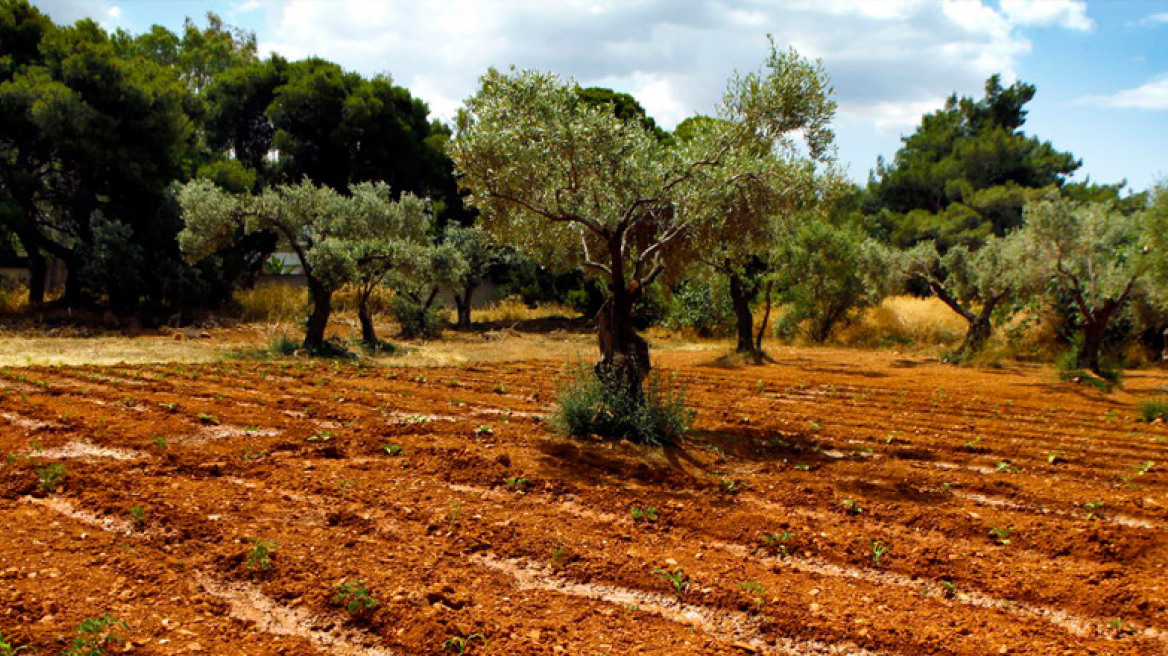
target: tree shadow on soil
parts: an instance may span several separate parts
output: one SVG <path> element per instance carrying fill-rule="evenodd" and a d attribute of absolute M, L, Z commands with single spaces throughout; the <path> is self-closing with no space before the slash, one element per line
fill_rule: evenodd
<path fill-rule="evenodd" d="M 576 334 L 590 334 L 596 331 L 594 322 L 589 317 L 580 317 L 572 318 L 559 316 L 511 321 L 478 322 L 472 325 L 471 333 L 486 333 L 504 331 L 510 331 L 533 334 L 547 334 L 557 332 L 562 332 Z"/>
<path fill-rule="evenodd" d="M 778 364 L 778 361 L 764 351 L 755 351 L 747 353 L 732 351 L 715 358 L 708 362 L 701 363 L 697 366 L 733 370 L 737 370 L 749 366 L 763 366 L 771 364 Z"/>

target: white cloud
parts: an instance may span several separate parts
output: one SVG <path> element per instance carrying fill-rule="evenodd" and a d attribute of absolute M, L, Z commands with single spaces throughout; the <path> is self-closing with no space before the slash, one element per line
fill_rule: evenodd
<path fill-rule="evenodd" d="M 121 18 L 122 14 L 122 9 L 118 6 L 111 6 L 106 9 L 106 15 L 111 19 L 116 21 Z"/>
<path fill-rule="evenodd" d="M 1168 12 L 1163 12 L 1150 15 L 1136 22 L 1139 24 L 1157 24 L 1168 23 Z"/>
<path fill-rule="evenodd" d="M 1017 25 L 1040 20 L 1019 8 L 1012 16 L 980 0 L 798 0 L 783 3 L 749 0 L 728 5 L 718 0 L 681 3 L 666 0 L 570 1 L 551 4 L 540 0 L 434 0 L 425 4 L 401 0 L 283 0 L 270 7 L 271 25 L 260 33 L 261 53 L 278 52 L 291 59 L 316 54 L 368 75 L 389 71 L 397 82 L 428 101 L 437 115 L 449 120 L 460 102 L 476 90 L 478 77 L 490 66 L 540 68 L 578 79 L 583 84 L 609 86 L 635 95 L 657 120 L 668 128 L 691 113 L 712 112 L 731 72 L 757 69 L 766 52 L 765 33 L 772 33 L 780 47 L 793 46 L 806 56 L 821 58 L 833 79 L 841 109 L 881 130 L 906 123 L 895 107 L 932 108 L 949 93 L 978 94 L 985 79 L 996 72 L 1014 80 L 1017 57 L 1031 48 Z M 1078 6 L 1061 0 L 1051 0 L 1052 4 Z"/>
<path fill-rule="evenodd" d="M 1079 0 L 1000 0 L 1002 12 L 1013 23 L 1025 26 L 1057 26 L 1076 31 L 1093 31 L 1095 22 L 1088 16 L 1086 2 Z"/>
<path fill-rule="evenodd" d="M 1138 87 L 1119 91 L 1112 94 L 1094 95 L 1088 96 L 1078 99 L 1077 103 L 1113 107 L 1152 110 L 1168 110 L 1168 73 Z"/>

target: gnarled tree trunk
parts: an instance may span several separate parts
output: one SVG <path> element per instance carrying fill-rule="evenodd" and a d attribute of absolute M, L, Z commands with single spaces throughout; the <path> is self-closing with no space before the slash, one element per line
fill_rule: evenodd
<path fill-rule="evenodd" d="M 632 324 L 632 309 L 644 290 L 635 283 L 629 286 L 625 281 L 622 258 L 618 245 L 614 254 L 609 295 L 596 317 L 601 358 L 594 368 L 596 375 L 609 384 L 625 389 L 631 399 L 643 399 L 643 380 L 650 374 L 650 362 L 648 344 L 635 330 Z"/>
<path fill-rule="evenodd" d="M 737 273 L 729 273 L 729 291 L 736 320 L 736 328 L 737 338 L 736 351 L 740 353 L 750 353 L 755 351 L 753 329 L 753 316 L 750 304 L 757 290 L 756 286 L 748 285 Z"/>
<path fill-rule="evenodd" d="M 475 287 L 467 284 L 463 289 L 453 291 L 452 296 L 456 307 L 457 315 L 457 321 L 456 328 L 459 330 L 470 330 L 472 326 L 471 315 L 471 306 L 472 298 Z"/>
<path fill-rule="evenodd" d="M 373 287 L 367 287 L 360 290 L 358 296 L 358 316 L 361 328 L 362 341 L 369 349 L 376 349 L 378 345 L 378 340 L 374 324 L 372 311 L 370 306 Z"/>
<path fill-rule="evenodd" d="M 331 304 L 332 290 L 314 278 L 309 277 L 308 281 L 313 307 L 306 324 L 306 332 L 304 342 L 305 349 L 312 351 L 319 350 L 324 344 L 325 331 L 331 312 Z"/>

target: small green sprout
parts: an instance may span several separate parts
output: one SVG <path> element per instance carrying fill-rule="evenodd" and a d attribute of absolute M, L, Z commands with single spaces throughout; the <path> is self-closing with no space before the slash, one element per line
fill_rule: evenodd
<path fill-rule="evenodd" d="M 722 493 L 730 495 L 739 493 L 746 486 L 745 482 L 725 477 L 719 477 L 719 488 Z"/>
<path fill-rule="evenodd" d="M 1046 456 L 1047 462 L 1052 465 L 1057 464 L 1061 462 L 1066 462 L 1065 455 L 1066 457 L 1066 453 L 1061 451 L 1056 451 L 1050 453 Z"/>
<path fill-rule="evenodd" d="M 492 426 L 484 424 L 479 426 L 473 431 L 476 436 L 489 436 L 494 435 L 494 430 Z"/>
<path fill-rule="evenodd" d="M 47 494 L 56 492 L 63 483 L 68 471 L 65 466 L 60 464 L 51 464 L 37 470 L 38 488 L 40 491 Z"/>
<path fill-rule="evenodd" d="M 860 503 L 852 499 L 843 499 L 842 504 L 848 514 L 859 515 L 865 512 Z"/>
<path fill-rule="evenodd" d="M 1007 461 L 1001 461 L 996 464 L 995 469 L 999 473 L 1017 473 L 1020 469 Z"/>
<path fill-rule="evenodd" d="M 882 563 L 882 558 L 890 551 L 890 547 L 878 540 L 870 540 L 871 552 L 871 560 L 876 567 L 881 567 Z"/>
<path fill-rule="evenodd" d="M 151 440 L 153 445 L 159 450 L 164 450 L 168 448 L 169 444 L 167 438 L 161 435 L 155 435 Z"/>
<path fill-rule="evenodd" d="M 334 436 L 332 432 L 322 430 L 315 433 L 307 438 L 307 442 L 326 442 L 331 441 Z"/>
<path fill-rule="evenodd" d="M 654 507 L 647 507 L 643 508 L 639 507 L 633 507 L 630 511 L 630 515 L 634 522 L 640 523 L 644 522 L 651 523 L 656 523 L 658 520 L 658 510 Z"/>
<path fill-rule="evenodd" d="M 1009 528 L 1003 528 L 991 527 L 989 530 L 990 535 L 1001 545 L 1007 545 L 1011 542 L 1009 538 L 1013 530 Z"/>
<path fill-rule="evenodd" d="M 669 583 L 679 600 L 682 598 L 689 589 L 693 581 L 684 571 L 679 567 L 672 571 L 664 569 L 657 569 L 653 570 L 653 574 L 663 579 Z"/>
<path fill-rule="evenodd" d="M 130 520 L 132 525 L 135 529 L 139 529 L 143 528 L 146 522 L 146 514 L 144 509 L 140 506 L 134 505 L 129 510 Z"/>
<path fill-rule="evenodd" d="M 392 457 L 400 456 L 404 454 L 404 447 L 399 444 L 382 444 L 382 450 L 388 455 Z"/>
<path fill-rule="evenodd" d="M 107 613 L 100 618 L 86 618 L 79 625 L 76 630 L 77 635 L 73 640 L 70 648 L 63 652 L 63 656 L 106 656 L 108 648 L 124 644 L 126 639 L 117 633 L 117 629 L 128 630 L 128 625 L 124 622 L 118 620 Z"/>
<path fill-rule="evenodd" d="M 488 645 L 487 637 L 480 633 L 476 633 L 465 637 L 451 637 L 445 640 L 442 644 L 442 653 L 467 654 L 472 647 L 475 640 L 479 640 L 484 648 Z"/>
<path fill-rule="evenodd" d="M 794 469 L 801 471 L 810 471 L 811 467 L 809 464 L 803 463 L 795 463 L 793 466 Z"/>
<path fill-rule="evenodd" d="M 513 492 L 522 493 L 528 487 L 528 479 L 524 477 L 511 477 L 509 478 L 504 478 L 503 481 L 507 488 Z"/>
<path fill-rule="evenodd" d="M 30 648 L 27 646 L 16 646 L 11 638 L 6 638 L 1 631 L 0 633 L 0 656 L 14 656 L 19 652 Z"/>
<path fill-rule="evenodd" d="M 563 570 L 567 565 L 571 558 L 568 552 L 561 548 L 557 548 L 553 550 L 549 561 L 553 569 L 557 571 Z"/>
<path fill-rule="evenodd" d="M 770 547 L 776 547 L 781 557 L 789 557 L 793 551 L 785 543 L 795 536 L 793 532 L 784 532 L 780 533 L 776 532 L 774 533 L 765 533 L 760 536 L 761 542 Z"/>
<path fill-rule="evenodd" d="M 218 418 L 211 414 L 205 413 L 199 413 L 197 416 L 199 422 L 204 425 L 214 425 L 216 426 L 221 424 L 221 422 Z"/>
<path fill-rule="evenodd" d="M 1088 510 L 1087 518 L 1088 520 L 1095 519 L 1102 519 L 1104 516 L 1104 503 L 1101 499 L 1083 503 L 1083 507 Z"/>
<path fill-rule="evenodd" d="M 334 588 L 336 592 L 331 600 L 333 605 L 344 607 L 349 614 L 355 617 L 363 616 L 377 607 L 380 603 L 369 594 L 369 590 L 363 581 L 359 579 L 351 582 L 343 582 Z"/>
<path fill-rule="evenodd" d="M 277 549 L 276 543 L 272 541 L 256 538 L 247 538 L 248 542 L 252 543 L 253 547 L 248 551 L 245 557 L 245 565 L 248 569 L 264 571 L 270 570 L 275 566 L 272 557 L 275 553 Z"/>

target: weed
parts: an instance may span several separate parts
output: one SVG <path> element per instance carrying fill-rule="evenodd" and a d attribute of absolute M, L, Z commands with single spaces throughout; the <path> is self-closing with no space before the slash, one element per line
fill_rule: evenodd
<path fill-rule="evenodd" d="M 1117 633 L 1121 633 L 1123 630 L 1123 620 L 1120 618 L 1114 618 L 1106 622 L 1107 626 Z"/>
<path fill-rule="evenodd" d="M 505 485 L 509 490 L 522 494 L 528 486 L 528 480 L 524 477 L 511 477 L 509 478 L 504 478 L 503 481 Z"/>
<path fill-rule="evenodd" d="M 507 394 L 508 390 L 507 386 L 501 383 L 497 383 L 492 390 L 497 394 Z"/>
<path fill-rule="evenodd" d="M 554 570 L 559 571 L 563 570 L 567 565 L 571 558 L 567 551 L 566 551 L 561 548 L 555 548 L 552 552 L 549 562 Z"/>
<path fill-rule="evenodd" d="M 451 637 L 446 639 L 442 644 L 441 648 L 443 653 L 467 654 L 472 647 L 475 640 L 479 640 L 484 648 L 488 645 L 487 637 L 480 633 L 476 633 L 465 637 Z"/>
<path fill-rule="evenodd" d="M 144 509 L 140 506 L 133 506 L 129 509 L 130 521 L 134 529 L 140 529 L 144 527 L 146 522 L 146 514 Z"/>
<path fill-rule="evenodd" d="M 2 632 L 0 635 L 0 656 L 13 656 L 19 652 L 30 648 L 26 646 L 16 646 L 11 638 L 5 638 Z"/>
<path fill-rule="evenodd" d="M 475 436 L 489 436 L 494 435 L 494 430 L 492 426 L 486 424 L 478 426 L 474 431 Z"/>
<path fill-rule="evenodd" d="M 765 605 L 767 592 L 766 588 L 759 581 L 747 581 L 739 583 L 739 588 L 753 597 L 753 604 L 757 609 L 761 609 Z"/>
<path fill-rule="evenodd" d="M 217 426 L 221 424 L 221 422 L 218 418 L 211 414 L 205 413 L 199 413 L 197 416 L 198 422 L 204 425 L 213 425 Z"/>
<path fill-rule="evenodd" d="M 979 451 L 983 449 L 980 445 L 983 438 L 982 436 L 977 436 L 970 440 L 966 441 L 963 448 L 968 451 Z"/>
<path fill-rule="evenodd" d="M 693 581 L 684 571 L 680 566 L 672 571 L 664 569 L 654 569 L 652 573 L 668 582 L 679 600 L 682 598 L 689 589 Z"/>
<path fill-rule="evenodd" d="M 344 607 L 349 614 L 355 617 L 361 617 L 376 608 L 379 604 L 378 600 L 371 596 L 368 589 L 363 581 L 359 579 L 351 582 L 343 582 L 334 588 L 336 592 L 331 600 L 332 605 Z"/>
<path fill-rule="evenodd" d="M 1020 471 L 1019 468 L 1013 465 L 1007 461 L 1001 461 L 996 464 L 995 469 L 998 473 L 1016 473 Z"/>
<path fill-rule="evenodd" d="M 803 463 L 795 463 L 793 466 L 794 469 L 801 471 L 810 471 L 811 467 L 809 464 Z"/>
<path fill-rule="evenodd" d="M 62 485 L 67 474 L 67 470 L 65 466 L 60 464 L 51 464 L 37 470 L 38 488 L 42 493 L 54 493 Z"/>
<path fill-rule="evenodd" d="M 77 635 L 74 639 L 70 648 L 63 652 L 63 656 L 105 656 L 109 647 L 125 644 L 125 639 L 117 633 L 117 629 L 129 630 L 128 625 L 124 622 L 117 620 L 107 613 L 100 618 L 86 618 L 79 625 L 76 630 Z"/>
<path fill-rule="evenodd" d="M 809 427 L 811 431 L 817 431 L 821 430 L 822 426 L 820 422 L 814 421 L 809 421 Z"/>
<path fill-rule="evenodd" d="M 957 596 L 957 586 L 949 580 L 943 580 L 939 582 L 942 587 L 942 596 L 946 598 L 953 598 Z"/>
<path fill-rule="evenodd" d="M 1139 405 L 1139 410 L 1141 419 L 1146 422 L 1151 422 L 1157 419 L 1168 421 L 1168 399 L 1144 400 Z"/>
<path fill-rule="evenodd" d="M 166 437 L 160 435 L 156 435 L 151 440 L 153 445 L 159 450 L 164 450 L 170 445 Z"/>
<path fill-rule="evenodd" d="M 331 441 L 334 436 L 334 434 L 328 431 L 320 430 L 307 438 L 307 442 L 326 442 Z"/>
<path fill-rule="evenodd" d="M 457 523 L 461 516 L 462 512 L 462 504 L 458 501 L 453 501 L 445 519 L 450 523 Z"/>
<path fill-rule="evenodd" d="M 173 403 L 163 402 L 159 402 L 158 406 L 173 413 L 177 411 L 177 404 Z"/>
<path fill-rule="evenodd" d="M 1156 463 L 1153 461 L 1145 461 L 1139 465 L 1135 471 L 1137 476 L 1142 475 L 1149 473 Z"/>
<path fill-rule="evenodd" d="M 746 483 L 742 481 L 732 479 L 725 477 L 719 477 L 719 486 L 721 493 L 731 495 L 736 494 L 746 487 Z"/>
<path fill-rule="evenodd" d="M 1046 457 L 1048 463 L 1052 465 L 1057 464 L 1061 462 L 1066 462 L 1066 453 L 1061 451 L 1057 451 L 1049 453 Z"/>
<path fill-rule="evenodd" d="M 614 439 L 625 439 L 642 444 L 659 445 L 678 442 L 688 431 L 694 417 L 694 412 L 685 408 L 685 391 L 676 385 L 673 378 L 665 377 L 656 372 L 651 373 L 641 396 L 631 394 L 628 388 L 618 382 L 597 377 L 590 368 L 581 364 L 571 369 L 569 379 L 559 390 L 557 407 L 552 418 L 553 425 L 559 432 L 573 437 L 588 438 L 594 435 Z"/>
<path fill-rule="evenodd" d="M 857 500 L 849 499 L 843 499 L 842 504 L 847 513 L 854 515 L 862 514 L 864 510 Z"/>
<path fill-rule="evenodd" d="M 249 569 L 263 571 L 271 570 L 274 566 L 273 557 L 277 549 L 276 543 L 272 541 L 256 538 L 247 538 L 248 542 L 252 543 L 252 548 L 246 553 L 244 565 Z"/>
<path fill-rule="evenodd" d="M 1088 510 L 1087 518 L 1088 520 L 1095 519 L 1103 519 L 1104 515 L 1104 503 L 1101 499 L 1083 503 L 1083 507 Z"/>
<path fill-rule="evenodd" d="M 762 534 L 759 539 L 766 545 L 770 547 L 776 547 L 780 555 L 784 557 L 790 556 L 794 549 L 789 549 L 785 543 L 794 538 L 794 533 L 790 532 L 776 533 Z"/>
<path fill-rule="evenodd" d="M 382 450 L 388 455 L 392 457 L 400 456 L 404 454 L 404 447 L 399 444 L 382 444 Z"/>
<path fill-rule="evenodd" d="M 890 547 L 878 540 L 870 540 L 871 556 L 871 560 L 876 567 L 882 567 L 882 558 L 890 551 Z"/>
<path fill-rule="evenodd" d="M 1004 546 L 1010 544 L 1009 536 L 1011 535 L 1013 529 L 1007 528 L 990 527 L 989 531 L 990 535 L 994 538 L 997 543 Z"/>
<path fill-rule="evenodd" d="M 645 522 L 648 523 L 656 523 L 658 520 L 658 510 L 654 507 L 647 507 L 643 508 L 639 507 L 634 507 L 630 510 L 630 514 L 634 522 L 639 523 Z"/>

